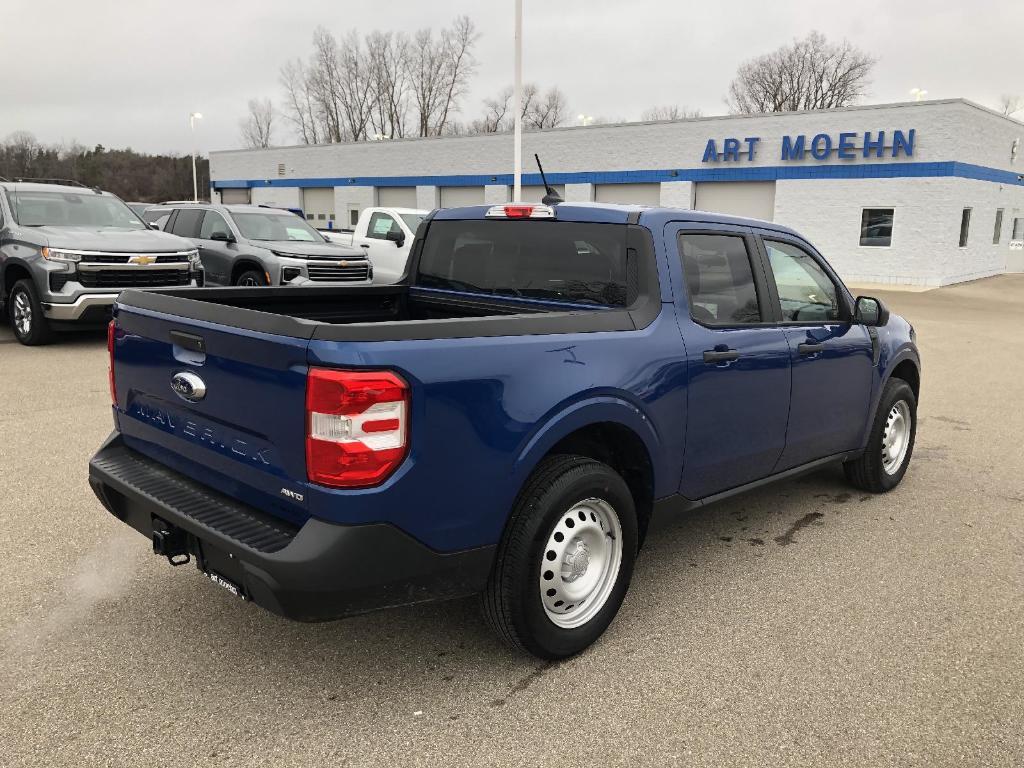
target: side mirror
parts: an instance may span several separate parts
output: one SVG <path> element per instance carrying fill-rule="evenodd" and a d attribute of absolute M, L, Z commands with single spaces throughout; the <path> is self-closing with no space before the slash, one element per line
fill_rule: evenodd
<path fill-rule="evenodd" d="M 224 242 L 231 242 L 233 239 L 229 233 L 221 231 L 215 231 L 210 234 L 210 240 Z"/>
<path fill-rule="evenodd" d="M 403 231 L 391 229 L 386 235 L 386 239 L 395 243 L 398 248 L 403 247 L 405 240 L 405 235 Z"/>
<path fill-rule="evenodd" d="M 856 298 L 855 313 L 855 322 L 868 326 L 885 326 L 889 320 L 889 311 L 885 305 L 880 299 L 865 296 L 861 296 Z"/>

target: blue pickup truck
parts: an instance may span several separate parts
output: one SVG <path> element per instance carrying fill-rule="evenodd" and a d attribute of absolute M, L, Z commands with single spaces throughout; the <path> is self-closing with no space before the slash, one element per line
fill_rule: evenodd
<path fill-rule="evenodd" d="M 543 658 L 574 655 L 599 637 L 621 607 L 652 512 L 685 510 L 832 462 L 843 462 L 849 482 L 872 493 L 892 490 L 906 473 L 914 443 L 921 366 L 912 327 L 873 297 L 854 298 L 815 248 L 793 230 L 770 223 L 685 210 L 566 203 L 553 205 L 513 204 L 438 210 L 417 231 L 405 276 L 395 285 L 356 287 L 170 289 L 122 292 L 108 333 L 114 431 L 90 462 L 90 484 L 108 511 L 152 540 L 154 551 L 176 565 L 194 560 L 211 582 L 278 614 L 305 622 L 331 619 L 382 607 L 479 593 L 486 618 L 506 641 Z"/>

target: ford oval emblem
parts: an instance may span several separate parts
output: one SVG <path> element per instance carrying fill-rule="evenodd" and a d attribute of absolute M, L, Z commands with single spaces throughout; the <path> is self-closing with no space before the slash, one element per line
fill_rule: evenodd
<path fill-rule="evenodd" d="M 178 396 L 187 401 L 192 402 L 198 402 L 204 398 L 207 390 L 205 382 L 196 374 L 189 372 L 179 372 L 174 375 L 171 380 L 171 387 Z"/>

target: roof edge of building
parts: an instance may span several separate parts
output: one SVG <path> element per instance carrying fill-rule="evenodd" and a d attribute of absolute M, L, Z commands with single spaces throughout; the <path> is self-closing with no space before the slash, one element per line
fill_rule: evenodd
<path fill-rule="evenodd" d="M 571 131 L 632 128 L 636 126 L 723 121 L 770 117 L 783 118 L 796 117 L 816 113 L 857 112 L 898 108 L 916 108 L 960 104 L 976 109 L 1024 128 L 1024 123 L 965 98 L 954 98 L 858 105 L 817 110 L 801 110 L 780 112 L 715 115 L 665 120 L 631 121 L 584 126 L 563 126 L 527 132 L 527 135 L 542 134 Z M 422 142 L 448 140 L 484 139 L 501 136 L 505 137 L 512 136 L 511 132 L 504 132 L 422 137 L 406 137 L 379 141 L 346 142 L 319 144 L 295 144 L 264 148 L 216 150 L 210 151 L 209 155 L 253 154 L 306 149 L 314 147 L 349 146 L 385 146 L 397 142 Z"/>

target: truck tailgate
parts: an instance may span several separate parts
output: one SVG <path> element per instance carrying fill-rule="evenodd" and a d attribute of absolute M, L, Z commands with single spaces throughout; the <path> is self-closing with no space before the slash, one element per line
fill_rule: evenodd
<path fill-rule="evenodd" d="M 118 425 L 127 446 L 223 493 L 301 524 L 305 519 L 305 397 L 308 339 L 251 331 L 128 306 L 118 306 L 114 351 Z"/>

